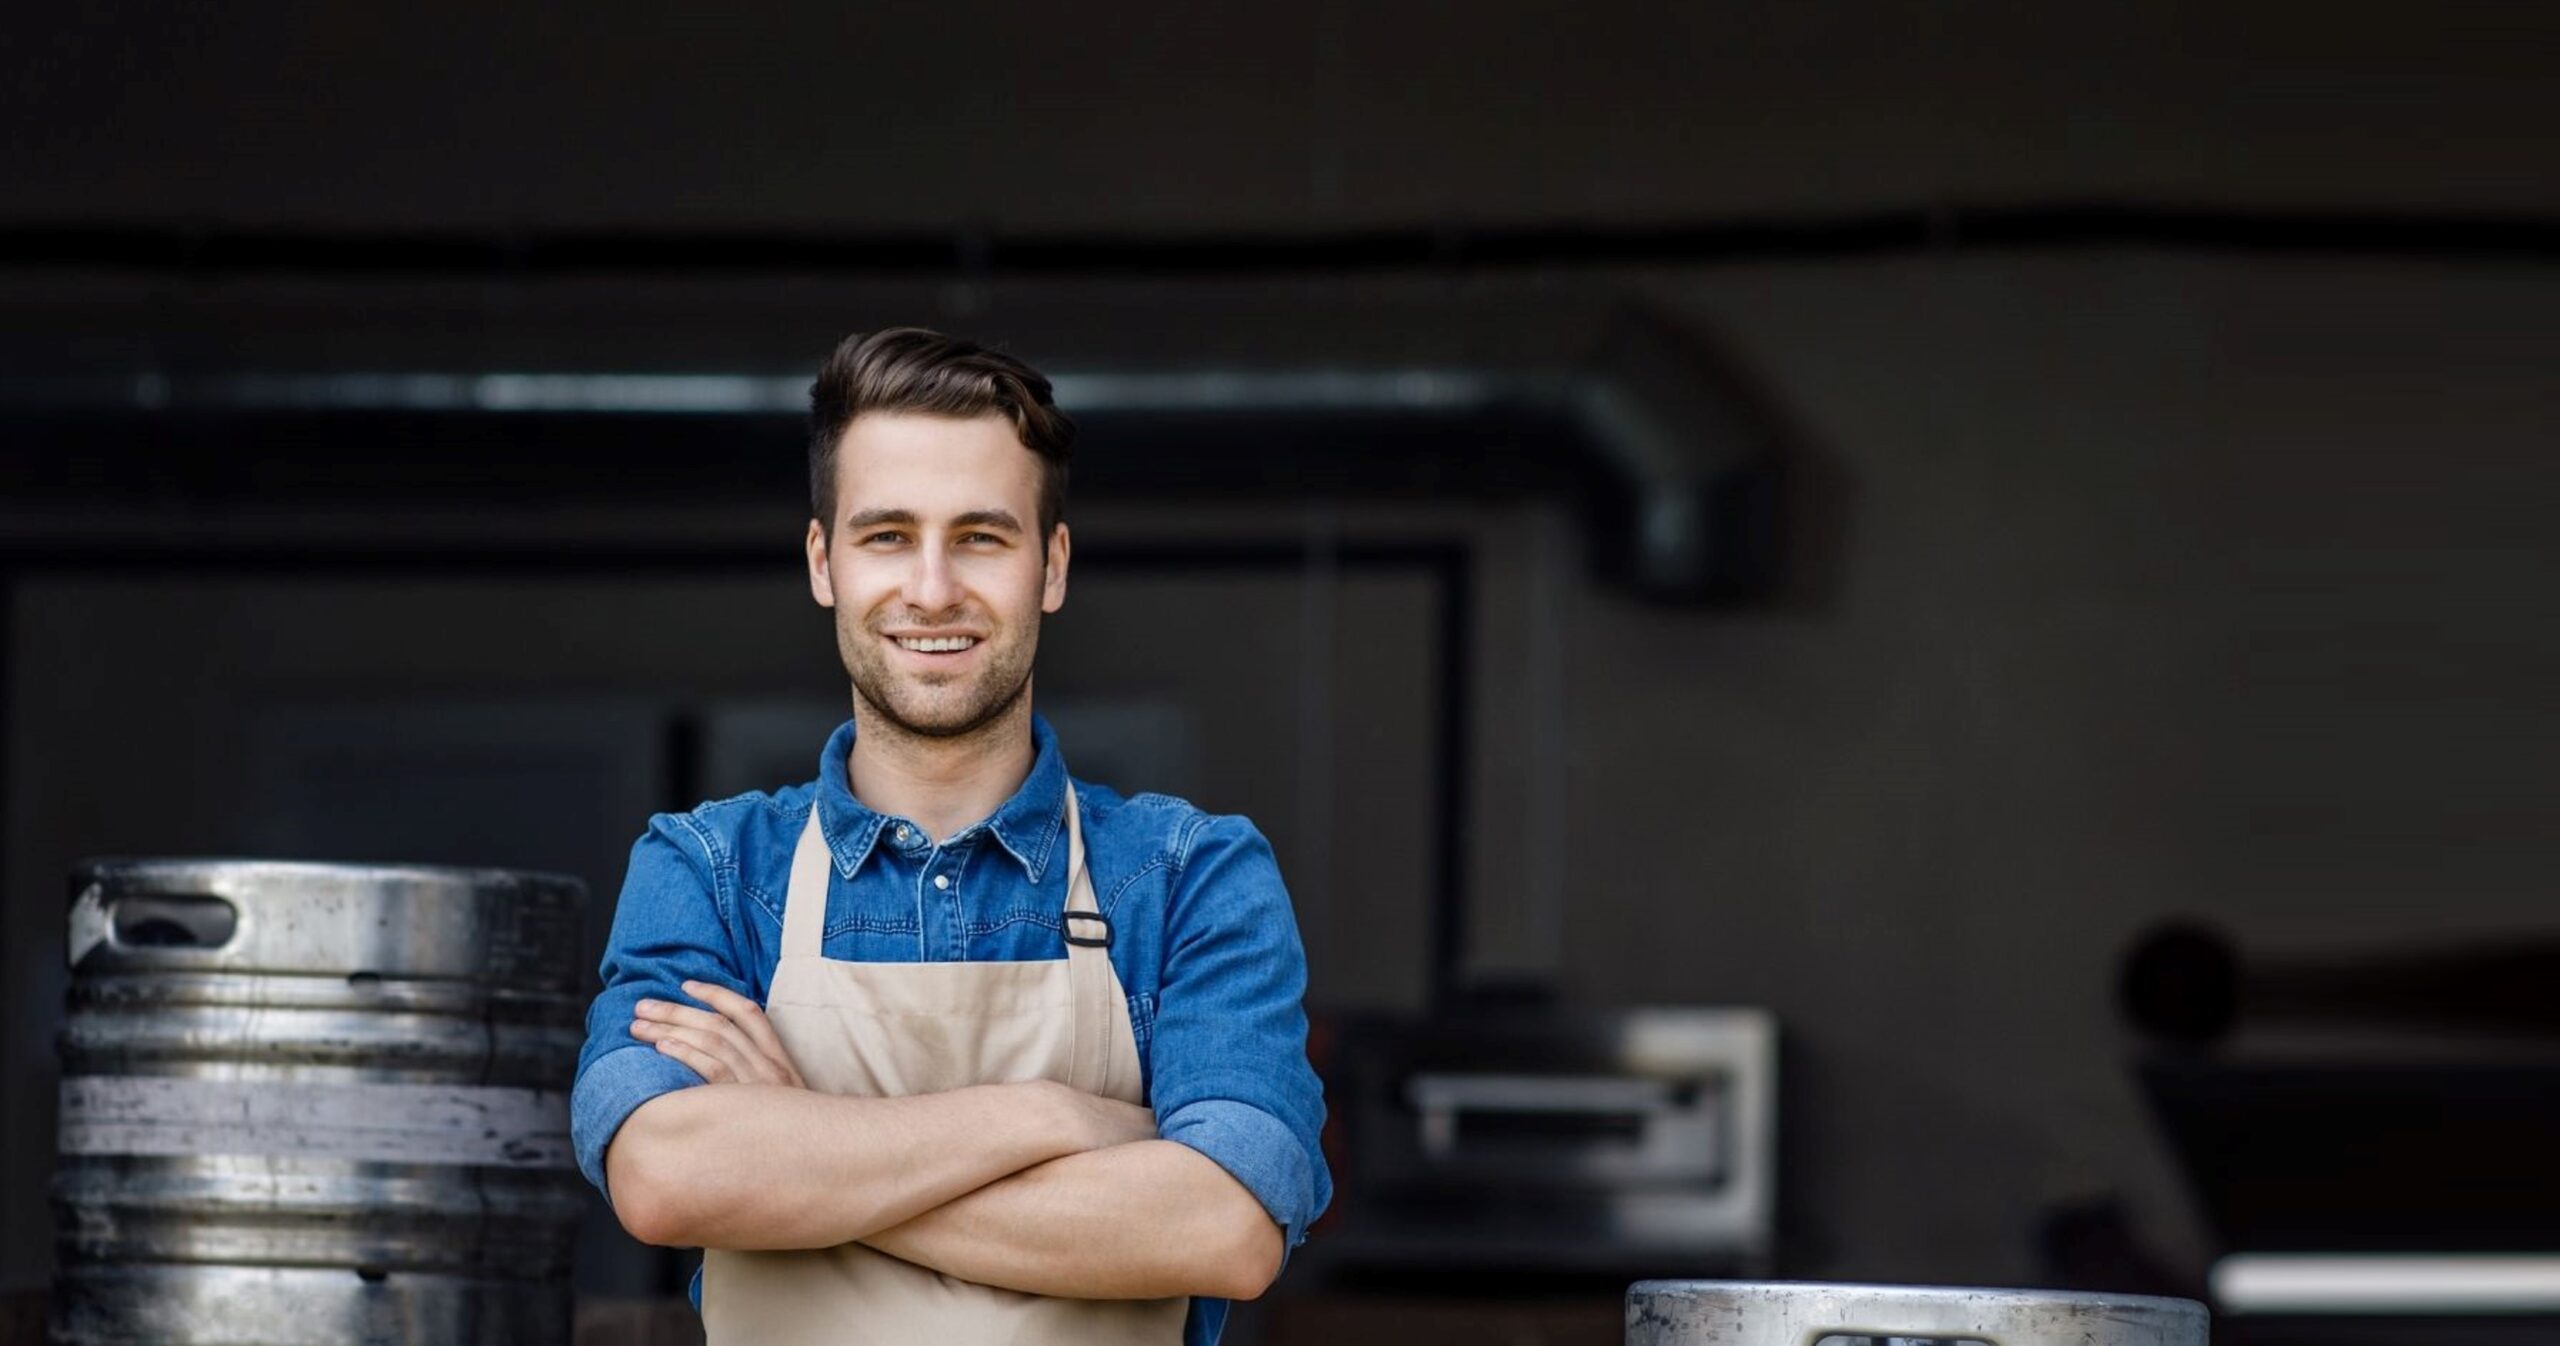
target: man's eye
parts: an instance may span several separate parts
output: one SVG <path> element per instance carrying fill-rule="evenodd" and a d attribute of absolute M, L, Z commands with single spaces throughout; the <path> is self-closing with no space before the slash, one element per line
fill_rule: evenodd
<path fill-rule="evenodd" d="M 892 531 L 883 531 L 867 535 L 861 539 L 862 545 L 873 545 L 902 542 L 904 538 L 902 534 Z"/>
<path fill-rule="evenodd" d="M 962 541 L 971 544 L 1001 543 L 1003 539 L 994 534 L 982 532 L 973 532 L 963 536 Z"/>

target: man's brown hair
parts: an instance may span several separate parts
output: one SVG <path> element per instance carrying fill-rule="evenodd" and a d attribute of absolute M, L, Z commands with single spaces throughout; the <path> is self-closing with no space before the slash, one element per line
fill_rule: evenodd
<path fill-rule="evenodd" d="M 835 502 L 835 452 L 847 428 L 864 412 L 899 412 L 960 418 L 999 414 L 1008 417 L 1023 445 L 1040 459 L 1042 474 L 1039 510 L 1040 537 L 1046 539 L 1062 517 L 1075 423 L 1054 405 L 1049 379 L 1014 357 L 926 329 L 905 326 L 849 336 L 836 347 L 811 388 L 810 484 L 813 515 L 831 535 Z"/>

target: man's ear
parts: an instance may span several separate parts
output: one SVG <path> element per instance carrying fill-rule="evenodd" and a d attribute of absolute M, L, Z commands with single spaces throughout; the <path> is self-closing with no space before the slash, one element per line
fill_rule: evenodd
<path fill-rule="evenodd" d="M 1053 528 L 1045 550 L 1042 610 L 1045 614 L 1060 611 L 1065 599 L 1071 548 L 1069 530 L 1063 521 Z"/>
<path fill-rule="evenodd" d="M 805 542 L 810 589 L 814 599 L 820 607 L 833 608 L 835 604 L 829 563 L 827 530 L 814 517 L 809 524 Z"/>

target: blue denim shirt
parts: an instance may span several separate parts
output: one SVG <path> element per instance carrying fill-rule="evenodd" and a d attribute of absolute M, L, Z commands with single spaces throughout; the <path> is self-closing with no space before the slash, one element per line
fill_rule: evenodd
<path fill-rule="evenodd" d="M 829 960 L 886 962 L 1062 959 L 1065 888 L 1064 791 L 1075 788 L 1096 899 L 1114 928 L 1110 956 L 1127 996 L 1147 1093 L 1162 1137 L 1202 1152 L 1255 1194 L 1294 1248 L 1330 1199 L 1331 1181 L 1318 1145 L 1324 1101 L 1305 1054 L 1305 953 L 1267 840 L 1243 817 L 1210 815 L 1175 797 L 1129 796 L 1068 777 L 1052 731 L 1034 717 L 1035 762 L 1022 787 L 991 816 L 937 846 L 916 823 L 871 811 L 851 795 L 846 768 L 855 726 L 842 724 L 824 745 L 815 782 L 654 816 L 634 848 L 601 970 L 604 989 L 592 1006 L 572 1099 L 573 1146 L 584 1175 L 603 1189 L 605 1147 L 629 1113 L 654 1096 L 703 1082 L 692 1070 L 628 1035 L 635 1002 L 647 997 L 689 1004 L 677 987 L 688 978 L 718 983 L 765 1002 L 777 960 L 791 855 L 814 798 L 834 865 L 821 950 Z M 1226 1318 L 1226 1300 L 1194 1299 L 1185 1336 L 1188 1346 L 1214 1342 Z"/>

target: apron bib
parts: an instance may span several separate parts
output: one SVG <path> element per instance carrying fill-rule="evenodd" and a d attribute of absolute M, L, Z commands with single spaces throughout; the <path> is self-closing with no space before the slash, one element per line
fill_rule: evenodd
<path fill-rule="evenodd" d="M 1124 1102 L 1143 1104 L 1141 1072 L 1126 996 L 1108 956 L 1107 937 L 1084 858 L 1077 803 L 1069 786 L 1065 814 L 1068 844 L 1067 955 L 1063 960 L 921 963 L 835 962 L 820 956 L 830 863 L 814 804 L 793 856 L 779 958 L 767 1005 L 768 1018 L 809 1088 L 852 1097 L 909 1096 L 980 1084 L 1046 1079 Z M 1023 1346 L 1180 1346 L 1189 1300 L 1080 1300 L 1031 1295 L 959 1280 L 856 1244 L 816 1250 L 704 1252 L 702 1303 L 708 1346 L 912 1346 L 917 1343 L 1019 1343 Z"/>

